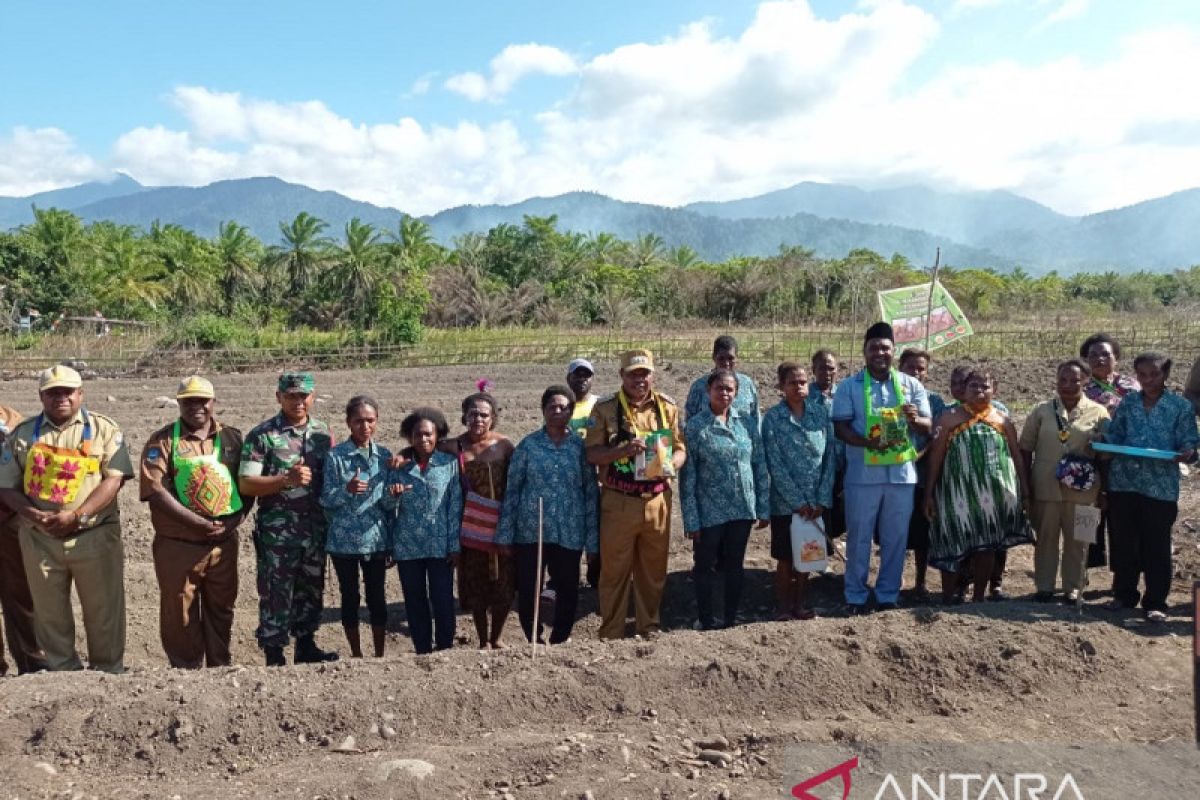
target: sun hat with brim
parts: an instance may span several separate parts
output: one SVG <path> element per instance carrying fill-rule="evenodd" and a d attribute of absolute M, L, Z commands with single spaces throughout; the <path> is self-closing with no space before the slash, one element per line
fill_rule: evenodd
<path fill-rule="evenodd" d="M 62 365 L 56 365 L 39 373 L 38 380 L 38 386 L 39 392 L 55 388 L 82 388 L 82 379 L 79 373 L 72 368 Z"/>

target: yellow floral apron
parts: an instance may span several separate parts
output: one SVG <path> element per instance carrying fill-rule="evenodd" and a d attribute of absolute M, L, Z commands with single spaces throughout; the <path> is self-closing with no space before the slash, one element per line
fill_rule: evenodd
<path fill-rule="evenodd" d="M 35 421 L 33 435 L 34 442 L 28 453 L 24 474 L 24 489 L 27 497 L 60 506 L 71 505 L 76 499 L 86 475 L 99 473 L 100 459 L 90 455 L 93 433 L 89 415 L 83 409 L 82 418 L 84 426 L 79 449 L 55 447 L 38 441 L 44 420 L 44 414 L 39 414 Z"/>

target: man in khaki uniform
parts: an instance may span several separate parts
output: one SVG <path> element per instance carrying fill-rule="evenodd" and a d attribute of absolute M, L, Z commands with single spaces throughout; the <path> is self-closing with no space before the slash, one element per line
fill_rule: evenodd
<path fill-rule="evenodd" d="M 687 457 L 676 403 L 670 398 L 653 390 L 654 360 L 649 350 L 631 350 L 622 355 L 620 373 L 623 385 L 617 393 L 597 401 L 586 434 L 588 462 L 601 467 L 601 492 L 599 605 L 602 622 L 599 632 L 601 639 L 623 638 L 631 583 L 634 591 L 637 633 L 645 637 L 659 630 L 659 608 L 665 583 L 670 539 L 671 491 L 669 477 L 636 481 L 635 459 L 646 450 L 646 434 L 669 429 L 673 442 L 672 464 L 676 475 Z"/>
<path fill-rule="evenodd" d="M 19 515 L 19 535 L 24 565 L 34 604 L 35 631 L 50 670 L 82 669 L 82 663 L 75 649 L 75 627 L 71 601 L 71 584 L 79 595 L 91 668 L 111 672 L 122 672 L 125 641 L 125 611 L 123 581 L 123 552 L 117 496 L 122 484 L 134 475 L 122 433 L 111 419 L 83 409 L 82 377 L 72 369 L 58 365 L 39 374 L 39 394 L 44 412 L 17 425 L 0 452 L 0 500 Z"/>
<path fill-rule="evenodd" d="M 215 393 L 211 382 L 200 376 L 189 376 L 180 383 L 176 396 L 181 411 L 178 419 L 152 434 L 142 454 L 139 483 L 139 498 L 148 503 L 155 534 L 152 550 L 160 594 L 160 636 L 170 665 L 181 669 L 230 665 L 230 644 L 234 610 L 238 591 L 238 527 L 250 507 L 238 493 L 237 480 L 244 437 L 237 429 L 221 425 L 214 417 Z"/>
<path fill-rule="evenodd" d="M 15 516 L 8 508 L 0 505 L 0 602 L 9 648 L 19 675 L 46 669 L 44 655 L 37 643 L 34 629 L 32 600 L 23 564 Z M 0 405 L 0 446 L 23 417 L 19 412 Z M 7 673 L 8 665 L 4 658 L 3 640 L 0 636 L 0 675 Z"/>

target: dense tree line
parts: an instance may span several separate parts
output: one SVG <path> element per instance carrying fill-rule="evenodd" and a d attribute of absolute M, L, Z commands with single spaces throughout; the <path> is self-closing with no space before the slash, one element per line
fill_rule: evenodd
<path fill-rule="evenodd" d="M 727 323 L 862 319 L 873 314 L 875 291 L 927 280 L 929 275 L 898 254 L 888 258 L 866 249 L 851 250 L 843 259 L 821 259 L 802 247 L 782 247 L 775 256 L 706 263 L 688 246 L 669 248 L 653 233 L 625 241 L 605 232 L 592 235 L 558 230 L 556 217 L 524 217 L 524 221 L 458 237 L 450 249 L 435 243 L 426 223 L 406 216 L 396 230 L 382 230 L 355 219 L 335 234 L 325 222 L 305 213 L 280 226 L 279 240 L 267 245 L 235 221 L 222 224 L 217 236 L 208 239 L 175 225 L 154 224 L 148 231 L 102 222 L 85 225 L 69 211 L 38 209 L 33 223 L 0 235 L 0 278 L 6 310 L 37 309 L 45 320 L 63 312 L 177 324 L 204 318 L 215 324 L 373 332 L 378 339 L 415 341 L 422 326 L 492 326 L 509 324 L 624 325 L 643 319 L 651 321 L 690 319 Z M 1200 266 L 1170 273 L 1031 275 L 1022 270 L 943 268 L 942 279 L 969 315 L 983 318 L 1046 311 L 1133 312 L 1194 305 L 1200 300 Z"/>

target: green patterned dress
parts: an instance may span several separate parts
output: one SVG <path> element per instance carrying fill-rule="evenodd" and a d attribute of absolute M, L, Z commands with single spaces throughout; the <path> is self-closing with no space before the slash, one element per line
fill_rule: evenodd
<path fill-rule="evenodd" d="M 1020 483 L 1004 432 L 976 416 L 951 432 L 944 463 L 935 492 L 936 516 L 931 526 L 929 563 L 940 570 L 957 571 L 972 554 L 982 551 L 1000 551 L 1033 541 L 1032 529 L 1021 505 Z"/>

